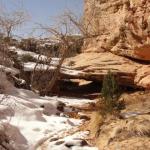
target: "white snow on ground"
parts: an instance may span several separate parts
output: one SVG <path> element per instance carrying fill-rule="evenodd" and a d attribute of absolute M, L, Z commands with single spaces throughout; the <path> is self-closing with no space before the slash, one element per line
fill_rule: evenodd
<path fill-rule="evenodd" d="M 36 65 L 36 71 L 43 70 L 52 70 L 56 69 L 57 65 L 59 65 L 60 58 L 53 58 L 53 57 L 49 59 L 50 63 L 49 65 L 48 65 L 40 63 L 38 63 L 38 66 L 36 62 L 29 62 L 23 63 L 23 70 L 26 71 L 33 71 L 35 68 Z M 14 47 L 10 47 L 10 49 L 9 47 L 10 51 L 16 52 L 19 58 L 20 57 L 24 55 L 29 55 L 38 60 L 38 59 L 43 61 L 47 61 L 48 60 L 47 56 L 41 55 L 33 52 L 27 51 L 25 51 L 21 49 Z M 63 65 L 62 66 L 60 72 L 63 74 L 71 76 L 78 76 L 82 74 L 86 74 L 81 71 L 76 70 L 72 70 L 70 67 Z"/>
<path fill-rule="evenodd" d="M 39 70 L 53 70 L 57 68 L 57 66 L 56 68 L 57 64 L 55 61 L 55 64 L 50 63 L 52 64 L 50 65 L 40 64 L 39 62 L 38 66 L 35 62 L 26 62 L 28 63 L 23 63 L 23 70 L 28 72 L 29 71 L 34 71 L 35 65 L 36 67 L 36 71 Z M 65 68 L 65 66 L 62 66 L 60 71 L 63 75 L 64 74 L 72 76 L 78 76 L 82 74 L 84 73 L 82 71 L 67 69 L 69 68 Z"/>
<path fill-rule="evenodd" d="M 25 51 L 21 49 L 17 48 L 13 46 L 9 48 L 11 51 L 16 52 L 18 56 L 29 55 L 35 58 L 36 59 L 38 59 L 39 55 L 39 54 L 33 52 L 27 51 Z M 47 57 L 43 55 L 40 55 L 40 58 L 43 59 L 47 59 Z"/>
<path fill-rule="evenodd" d="M 68 106 L 75 106 L 80 107 L 87 104 L 92 103 L 96 102 L 95 101 L 87 99 L 75 98 L 69 98 L 69 99 L 64 97 L 60 97 L 55 96 L 51 97 L 51 99 L 60 101 L 64 103 Z"/>
<path fill-rule="evenodd" d="M 28 62 L 23 64 L 23 69 L 24 69 L 24 71 L 33 71 L 35 67 L 36 66 L 36 72 L 37 70 L 53 70 L 57 68 L 55 66 L 49 66 L 50 65 L 38 64 L 38 65 L 35 62 Z M 37 66 L 36 65 L 37 65 Z"/>
<path fill-rule="evenodd" d="M 74 70 L 67 68 L 63 67 L 65 68 L 62 67 L 61 71 L 64 75 L 65 74 L 73 76 L 77 76 L 81 74 L 83 74 L 83 72 L 82 71 Z"/>
<path fill-rule="evenodd" d="M 89 133 L 87 132 L 77 132 L 78 126 L 82 124 L 84 120 L 70 118 L 62 112 L 61 112 L 56 108 L 59 106 L 60 102 L 66 104 L 64 111 L 72 111 L 72 108 L 69 106 L 82 106 L 93 102 L 92 100 L 71 98 L 59 97 L 53 96 L 55 97 L 40 97 L 31 91 L 26 90 L 22 89 L 17 89 L 11 86 L 11 88 L 5 88 L 6 90 L 5 95 L 0 93 L 0 130 L 3 129 L 10 138 L 13 146 L 17 150 L 97 150 L 97 148 L 91 147 L 86 144 L 88 143 L 83 143 L 84 139 L 86 138 Z M 38 64 L 36 69 L 48 69 L 53 70 L 59 62 L 59 58 L 52 58 L 50 66 L 42 64 Z M 40 55 L 35 53 L 21 50 L 11 46 L 10 50 L 16 52 L 19 57 L 28 54 L 37 59 Z M 70 75 L 77 75 L 82 72 L 68 69 L 63 66 L 61 70 L 62 73 L 66 73 Z M 36 64 L 35 62 L 24 63 L 24 71 L 33 71 Z M 48 58 L 42 55 L 40 60 L 44 60 Z M 72 134 L 72 130 L 74 134 L 70 135 L 70 131 Z"/>
<path fill-rule="evenodd" d="M 42 146 L 45 145 L 45 141 L 47 145 L 46 150 L 61 150 L 59 149 L 66 150 L 98 150 L 95 148 L 90 147 L 87 145 L 81 147 L 82 139 L 87 136 L 87 132 L 82 132 L 71 135 L 64 135 L 70 131 L 76 130 L 78 126 L 82 124 L 83 120 L 74 119 L 66 117 L 61 117 L 55 114 L 58 113 L 57 107 L 60 101 L 64 102 L 71 105 L 74 104 L 83 105 L 83 104 L 91 101 L 87 100 L 77 99 L 72 99 L 52 97 L 40 97 L 32 92 L 27 90 L 13 88 L 7 95 L 0 94 L 0 125 L 6 126 L 8 130 L 5 130 L 6 134 L 10 137 L 13 142 L 14 140 L 15 150 L 34 150 L 38 149 L 40 150 L 44 150 Z M 59 143 L 60 140 L 63 140 L 64 142 L 60 144 Z M 57 141 L 52 140 L 57 136 Z M 66 147 L 69 145 L 72 147 Z"/>
<path fill-rule="evenodd" d="M 55 66 L 57 66 L 57 62 L 56 60 L 55 64 L 51 64 L 54 63 L 53 61 L 50 65 L 48 65 L 39 63 L 39 64 L 34 63 L 36 62 L 31 62 L 23 63 L 23 70 L 27 72 L 30 71 L 34 71 L 34 70 L 36 66 L 36 71 L 42 70 L 46 70 L 44 71 L 48 70 L 51 71 L 49 70 L 54 70 L 58 67 Z M 60 72 L 65 75 L 74 76 L 78 76 L 82 74 L 86 74 L 81 71 L 69 69 L 64 66 L 62 66 Z"/>
<path fill-rule="evenodd" d="M 13 47 L 8 48 L 12 51 L 16 52 L 18 56 L 18 57 L 22 57 L 21 56 L 29 54 L 29 55 L 38 60 L 38 57 L 40 60 L 44 60 L 42 61 L 49 59 L 46 56 L 37 54 L 37 53 L 32 52 L 28 51 L 25 51 L 21 49 L 14 47 Z M 40 62 L 36 68 L 36 70 L 53 70 L 57 68 L 55 67 L 59 64 L 60 58 L 51 58 L 50 65 L 46 65 L 41 63 L 40 65 Z M 79 76 L 77 75 L 84 73 L 81 71 L 76 70 L 72 70 L 72 69 L 67 67 L 67 66 L 62 65 L 61 69 L 61 73 L 64 74 L 70 75 L 73 76 Z M 23 64 L 24 70 L 25 71 L 33 71 L 36 65 L 36 63 L 34 62 L 28 62 Z M 40 59 L 39 57 L 40 55 Z"/>
<path fill-rule="evenodd" d="M 19 57 L 23 56 L 24 55 L 29 55 L 38 60 L 39 59 L 45 61 L 49 58 L 48 57 L 43 55 L 38 54 L 33 52 L 27 51 L 25 51 L 21 49 L 17 48 L 13 46 L 13 47 L 8 48 L 10 49 L 10 51 L 16 52 Z M 51 64 L 53 65 L 57 65 L 58 64 L 60 59 L 58 58 L 51 58 Z"/>
<path fill-rule="evenodd" d="M 47 150 L 45 149 L 52 150 L 71 150 L 69 149 L 74 150 L 99 150 L 95 147 L 93 147 L 87 146 L 87 142 L 84 140 L 82 139 L 85 139 L 89 133 L 87 132 L 76 132 L 75 134 L 64 137 L 65 138 L 58 139 L 57 136 L 53 137 L 53 139 L 47 141 L 44 146 L 44 149 L 42 149 L 42 147 L 37 150 Z"/>

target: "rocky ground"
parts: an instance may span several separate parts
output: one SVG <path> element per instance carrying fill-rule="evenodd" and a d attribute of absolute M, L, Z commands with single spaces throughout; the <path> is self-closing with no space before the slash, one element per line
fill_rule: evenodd
<path fill-rule="evenodd" d="M 116 116 L 108 116 L 104 121 L 100 116 L 100 114 L 96 113 L 95 112 L 92 116 L 93 118 L 90 122 L 88 127 L 91 132 L 90 131 L 91 135 L 92 142 L 94 141 L 95 145 L 96 145 L 100 148 L 98 149 L 107 150 L 121 149 L 126 150 L 124 149 L 133 150 L 149 150 L 150 148 L 150 97 L 150 93 L 148 92 L 136 92 L 132 93 L 125 93 L 123 94 L 121 99 L 125 99 L 124 100 L 126 104 L 126 109 L 122 110 L 118 117 Z"/>

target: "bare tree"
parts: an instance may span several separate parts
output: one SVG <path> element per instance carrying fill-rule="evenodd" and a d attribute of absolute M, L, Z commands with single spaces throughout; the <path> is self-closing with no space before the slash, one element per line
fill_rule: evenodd
<path fill-rule="evenodd" d="M 26 17 L 25 12 L 21 11 L 17 10 L 19 11 L 7 12 L 3 10 L 5 9 L 1 9 L 0 12 L 0 34 L 1 32 L 0 39 L 0 65 L 6 66 L 10 67 L 12 65 L 12 61 L 10 57 L 8 49 L 9 45 L 10 37 L 12 36 L 12 32 L 17 29 L 17 28 L 23 24 L 26 19 Z"/>
<path fill-rule="evenodd" d="M 6 67 L 7 67 L 11 68 L 13 64 L 14 61 L 12 57 L 12 54 L 10 54 L 9 49 L 9 47 L 10 41 L 14 31 L 23 25 L 23 24 L 28 18 L 28 16 L 26 12 L 22 10 L 17 9 L 16 11 L 7 11 L 4 6 L 1 6 L 0 11 L 0 74 L 4 74 L 6 73 L 5 68 Z M 3 79 L 0 79 L 0 83 L 2 84 L 4 82 Z M 0 75 L 1 76 L 3 75 Z"/>
<path fill-rule="evenodd" d="M 80 17 L 76 15 L 76 14 L 69 10 L 68 10 L 64 12 L 61 18 L 63 18 L 64 19 L 65 17 L 65 20 L 69 20 L 67 21 L 74 29 L 75 27 L 76 31 L 80 31 L 79 32 L 82 36 L 84 38 L 90 38 L 95 37 L 99 35 L 99 31 L 93 27 L 93 29 L 91 29 L 92 24 L 93 20 L 93 15 L 92 15 L 85 19 L 85 17 L 84 16 L 80 16 Z M 93 14 L 95 13 L 95 8 L 96 10 L 95 4 L 95 0 L 92 5 L 93 6 L 92 13 Z"/>
<path fill-rule="evenodd" d="M 12 36 L 12 32 L 22 25 L 23 25 L 24 22 L 27 21 L 28 17 L 27 13 L 24 11 L 19 10 L 10 12 L 2 11 L 0 13 L 0 26 L 1 32 L 3 32 L 4 33 L 6 37 L 10 38 Z"/>
<path fill-rule="evenodd" d="M 74 14 L 73 12 L 69 11 L 65 11 L 63 14 L 57 17 L 55 17 L 55 24 L 50 26 L 43 25 L 39 24 L 41 30 L 42 29 L 48 33 L 53 40 L 58 42 L 59 43 L 59 56 L 58 54 L 59 61 L 55 69 L 50 72 L 52 73 L 49 73 L 49 77 L 47 81 L 47 84 L 42 89 L 43 93 L 47 94 L 47 92 L 51 91 L 56 82 L 60 77 L 61 68 L 64 61 L 68 56 L 72 49 L 72 46 L 77 44 L 79 42 L 85 40 L 83 39 L 94 37 L 98 35 L 98 33 L 96 32 L 89 32 L 88 25 L 89 27 L 90 23 L 87 24 L 87 27 L 83 20 L 83 17 L 80 17 Z M 32 82 L 33 84 L 35 79 L 37 82 L 37 77 L 34 76 L 38 75 L 36 73 L 38 69 L 38 65 L 40 61 L 37 61 L 37 63 L 35 66 L 32 76 Z M 40 81 L 40 77 L 42 78 L 43 75 L 46 74 L 47 71 L 51 71 L 50 70 L 48 66 L 46 70 L 45 68 L 45 71 L 40 71 L 39 77 L 38 78 L 39 80 L 38 81 Z M 51 67 L 51 60 L 53 59 L 49 59 L 50 62 L 49 63 Z"/>
<path fill-rule="evenodd" d="M 69 52 L 70 47 L 72 43 L 70 42 L 69 41 L 69 34 L 67 34 L 69 29 L 68 30 L 67 24 L 63 23 L 63 26 L 66 27 L 62 29 L 62 26 L 48 27 L 41 25 L 39 26 L 44 30 L 45 30 L 52 35 L 52 39 L 60 43 L 59 46 L 59 52 L 58 56 L 59 60 L 57 65 L 54 67 L 56 68 L 51 70 L 49 66 L 50 66 L 54 65 L 50 62 L 52 62 L 52 59 L 50 57 L 47 59 L 48 63 L 47 62 L 48 66 L 45 70 L 41 70 L 45 67 L 41 67 L 41 69 L 40 73 L 38 68 L 40 61 L 39 62 L 40 56 L 40 54 L 37 63 L 35 66 L 32 76 L 32 80 L 31 83 L 34 83 L 34 78 L 37 82 L 37 77 L 35 77 L 37 74 L 36 75 L 37 69 L 39 73 L 38 76 L 39 82 L 40 80 L 39 78 L 42 78 L 42 75 L 45 75 L 48 71 L 49 75 L 49 80 L 48 78 L 47 83 L 44 88 L 43 87 L 41 93 L 47 94 L 47 90 L 50 91 L 51 91 L 56 81 L 59 77 L 59 74 L 63 63 Z M 51 75 L 50 73 L 51 71 Z"/>

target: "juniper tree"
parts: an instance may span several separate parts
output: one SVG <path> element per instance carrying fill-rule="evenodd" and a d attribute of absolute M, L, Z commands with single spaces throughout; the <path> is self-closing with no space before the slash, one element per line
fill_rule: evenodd
<path fill-rule="evenodd" d="M 103 81 L 102 88 L 101 92 L 103 97 L 104 111 L 110 113 L 111 113 L 115 110 L 118 110 L 119 108 L 120 102 L 119 104 L 120 91 L 119 86 L 114 74 L 110 71 L 109 70 L 107 74 L 104 78 Z"/>

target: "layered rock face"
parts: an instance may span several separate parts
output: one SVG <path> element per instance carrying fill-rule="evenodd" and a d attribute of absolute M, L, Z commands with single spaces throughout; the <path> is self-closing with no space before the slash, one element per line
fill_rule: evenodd
<path fill-rule="evenodd" d="M 68 71 L 63 72 L 63 77 L 66 78 L 78 78 L 87 80 L 102 81 L 104 76 L 108 73 L 109 70 L 114 73 L 119 83 L 124 86 L 139 87 L 147 89 L 150 89 L 150 65 L 146 65 L 140 64 L 126 58 L 119 56 L 116 55 L 109 52 L 105 52 L 101 53 L 89 52 L 91 53 L 83 53 L 67 60 L 65 64 L 67 66 L 69 66 L 69 64 L 73 64 L 68 69 Z"/>
<path fill-rule="evenodd" d="M 150 61 L 150 1 L 148 0 L 85 0 L 85 15 L 84 13 L 85 18 L 85 22 L 88 28 L 89 32 L 94 33 L 98 33 L 98 36 L 94 38 L 86 40 L 85 43 L 86 51 L 99 51 L 97 52 L 106 51 L 110 51 L 116 54 L 131 57 L 142 60 Z M 93 46 L 95 47 L 93 50 Z"/>
<path fill-rule="evenodd" d="M 136 72 L 136 71 L 139 66 L 139 65 L 133 62 L 116 55 L 113 54 L 109 52 L 105 52 L 107 53 L 84 53 L 79 55 L 75 57 L 70 59 L 70 61 L 74 61 L 74 65 L 70 66 L 75 70 L 82 70 L 82 72 L 79 72 L 78 75 L 81 79 L 81 77 L 87 80 L 91 80 L 102 81 L 104 76 L 108 73 L 109 69 L 110 70 L 117 76 L 118 82 L 120 82 L 120 84 L 128 86 L 134 86 L 134 79 Z M 72 74 L 72 78 L 77 75 Z"/>
<path fill-rule="evenodd" d="M 85 24 L 89 34 L 94 35 L 84 41 L 83 53 L 75 57 L 68 60 L 66 64 L 68 66 L 70 63 L 73 70 L 79 70 L 78 74 L 69 74 L 68 76 L 71 78 L 83 78 L 89 80 L 95 80 L 102 81 L 104 76 L 107 74 L 108 70 L 111 70 L 117 77 L 120 84 L 130 86 L 137 87 L 141 87 L 146 89 L 150 89 L 150 0 L 85 0 L 84 10 L 84 14 Z"/>

